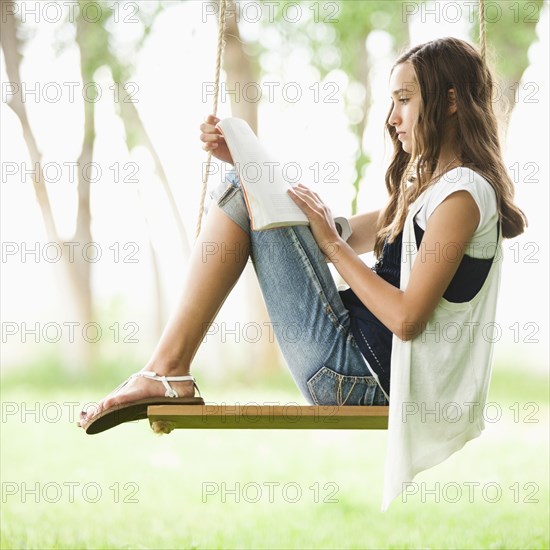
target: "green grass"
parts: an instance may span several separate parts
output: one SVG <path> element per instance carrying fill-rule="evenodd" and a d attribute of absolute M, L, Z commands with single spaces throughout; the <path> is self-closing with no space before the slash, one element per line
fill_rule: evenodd
<path fill-rule="evenodd" d="M 455 493 L 442 493 L 439 504 L 418 494 L 395 500 L 386 514 L 380 512 L 387 432 L 338 431 L 178 431 L 166 436 L 154 436 L 145 421 L 128 424 L 96 436 L 87 436 L 74 426 L 74 414 L 84 402 L 98 399 L 98 388 L 73 381 L 56 386 L 52 369 L 43 390 L 29 385 L 23 377 L 5 379 L 2 386 L 1 463 L 2 491 L 1 548 L 392 548 L 549 548 L 548 409 L 547 381 L 530 376 L 518 379 L 516 372 L 495 367 L 489 400 L 501 406 L 502 420 L 487 424 L 484 433 L 442 464 L 421 474 L 415 480 L 419 487 L 461 487 L 464 495 L 456 503 L 450 502 Z M 237 386 L 202 387 L 207 399 L 231 402 L 296 401 L 300 398 L 286 377 L 254 382 L 254 387 Z M 490 503 L 480 490 L 496 483 L 503 491 L 499 501 Z M 532 419 L 539 422 L 526 423 L 523 405 L 532 402 L 539 406 Z M 473 502 L 469 502 L 466 483 L 478 483 Z M 515 422 L 513 409 L 507 407 L 519 402 L 520 421 Z M 37 417 L 24 413 L 23 404 L 38 411 Z M 39 488 L 38 497 L 29 492 L 23 497 L 23 483 L 27 489 Z M 69 493 L 69 484 L 74 484 L 74 499 Z M 238 503 L 232 489 L 240 488 Z M 301 497 L 291 502 L 300 488 Z M 270 502 L 269 483 L 274 495 Z"/>

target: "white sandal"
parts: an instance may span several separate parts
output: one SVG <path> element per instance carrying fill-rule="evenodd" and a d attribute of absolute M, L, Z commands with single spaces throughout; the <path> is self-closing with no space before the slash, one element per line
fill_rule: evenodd
<path fill-rule="evenodd" d="M 87 434 L 96 434 L 116 426 L 123 423 L 147 418 L 147 409 L 149 405 L 160 405 L 164 404 L 185 405 L 204 405 L 204 401 L 197 385 L 195 379 L 192 375 L 176 376 L 160 376 L 151 371 L 141 371 L 131 375 L 131 376 L 111 392 L 111 394 L 118 392 L 123 387 L 131 380 L 138 377 L 142 377 L 161 382 L 166 389 L 164 397 L 155 397 L 147 398 L 136 401 L 114 406 L 94 416 L 90 422 L 86 424 L 77 423 L 80 427 L 84 428 Z M 170 386 L 169 382 L 179 382 L 181 381 L 193 381 L 193 385 L 199 393 L 199 397 L 180 397 L 176 390 Z"/>

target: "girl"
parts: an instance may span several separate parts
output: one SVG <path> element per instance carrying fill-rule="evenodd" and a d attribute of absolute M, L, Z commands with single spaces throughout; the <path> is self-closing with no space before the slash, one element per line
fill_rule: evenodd
<path fill-rule="evenodd" d="M 147 365 L 106 397 L 95 411 L 82 412 L 80 425 L 90 434 L 145 415 L 147 404 L 163 401 L 162 397 L 184 403 L 201 402 L 193 397 L 196 384 L 190 373 L 191 362 L 208 328 L 251 257 L 277 339 L 296 384 L 309 403 L 325 405 L 387 405 L 389 401 L 392 342 L 413 340 L 421 335 L 436 307 L 443 301 L 460 303 L 472 300 L 481 289 L 492 264 L 500 229 L 504 238 L 512 238 L 522 233 L 527 221 L 522 211 L 513 204 L 514 188 L 503 163 L 492 102 L 494 80 L 476 48 L 461 40 L 447 37 L 416 46 L 399 57 L 391 70 L 389 86 L 391 105 L 385 124 L 395 150 L 385 178 L 390 200 L 384 210 L 356 215 L 349 220 L 353 232 L 347 243 L 340 238 L 329 209 L 317 194 L 300 184 L 288 193 L 307 216 L 311 225 L 252 232 L 238 176 L 234 170 L 212 195 L 213 202 L 191 257 L 181 299 Z M 414 217 L 414 230 L 418 252 L 406 288 L 400 288 L 404 225 L 410 205 L 422 195 L 424 201 Z M 220 120 L 211 115 L 200 127 L 203 148 L 223 162 L 233 163 L 230 153 L 216 125 Z M 326 262 L 331 261 L 350 288 L 338 292 Z M 373 251 L 378 260 L 373 269 L 366 266 L 357 255 Z M 211 254 L 203 256 L 203 243 L 208 243 Z M 451 248 L 458 253 L 442 254 Z"/>

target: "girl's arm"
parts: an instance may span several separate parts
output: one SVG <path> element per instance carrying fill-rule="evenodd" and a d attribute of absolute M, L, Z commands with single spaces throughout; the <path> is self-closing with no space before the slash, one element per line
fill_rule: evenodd
<path fill-rule="evenodd" d="M 464 254 L 467 245 L 479 224 L 480 213 L 474 198 L 466 191 L 462 190 L 453 193 L 440 203 L 429 218 L 417 256 L 413 265 L 407 288 L 403 291 L 395 287 L 380 277 L 364 264 L 350 245 L 342 240 L 331 254 L 332 262 L 342 277 L 368 309 L 393 333 L 402 340 L 409 340 L 421 333 L 456 272 Z"/>
<path fill-rule="evenodd" d="M 355 215 L 349 218 L 350 225 L 353 232 L 347 242 L 348 244 L 358 255 L 373 251 L 375 242 L 375 237 L 377 230 L 377 223 L 381 210 Z"/>

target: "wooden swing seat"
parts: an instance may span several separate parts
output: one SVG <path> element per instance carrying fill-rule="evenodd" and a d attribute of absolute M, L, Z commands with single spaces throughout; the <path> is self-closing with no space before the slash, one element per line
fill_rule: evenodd
<path fill-rule="evenodd" d="M 267 405 L 254 404 L 238 405 L 206 404 L 204 405 L 156 405 L 148 407 L 148 418 L 151 425 L 156 422 L 161 422 L 173 429 L 387 429 L 389 406 L 333 406 Z"/>

